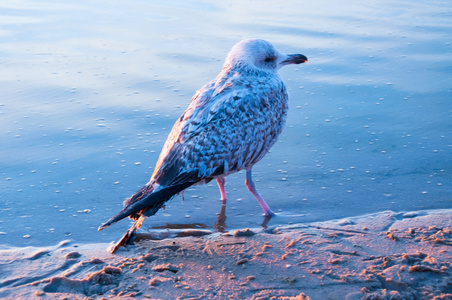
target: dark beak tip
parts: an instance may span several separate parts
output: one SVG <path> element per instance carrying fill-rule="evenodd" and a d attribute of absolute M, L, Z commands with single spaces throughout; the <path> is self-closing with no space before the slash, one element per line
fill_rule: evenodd
<path fill-rule="evenodd" d="M 290 58 L 283 63 L 290 64 L 299 64 L 308 62 L 308 58 L 305 56 L 301 54 L 292 54 L 294 55 L 289 55 Z"/>
<path fill-rule="evenodd" d="M 303 55 L 298 55 L 300 56 L 296 59 L 297 63 L 298 64 L 302 63 L 306 63 L 308 62 L 308 58 L 307 57 Z"/>

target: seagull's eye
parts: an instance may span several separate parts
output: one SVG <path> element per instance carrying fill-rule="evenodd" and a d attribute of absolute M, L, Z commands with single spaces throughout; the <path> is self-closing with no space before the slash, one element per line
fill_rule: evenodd
<path fill-rule="evenodd" d="M 269 62 L 273 62 L 274 61 L 274 57 L 266 57 L 264 61 L 268 63 Z"/>

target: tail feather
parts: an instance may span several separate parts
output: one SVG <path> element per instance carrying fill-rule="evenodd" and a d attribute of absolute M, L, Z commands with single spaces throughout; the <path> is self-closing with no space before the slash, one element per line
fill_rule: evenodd
<path fill-rule="evenodd" d="M 111 253 L 114 254 L 120 247 L 125 246 L 133 241 L 136 235 L 136 231 L 140 228 L 145 218 L 144 216 L 140 216 L 135 222 L 131 228 L 129 228 L 122 238 L 110 249 Z"/>
<path fill-rule="evenodd" d="M 131 197 L 125 201 L 125 207 L 121 211 L 99 227 L 98 230 L 100 231 L 121 220 L 131 215 L 139 214 L 138 215 L 152 216 L 162 207 L 165 202 L 169 200 L 175 195 L 194 184 L 194 183 L 187 182 L 183 184 L 162 188 L 155 191 L 146 186 L 141 189 Z M 145 192 L 145 190 L 149 191 L 151 192 Z"/>

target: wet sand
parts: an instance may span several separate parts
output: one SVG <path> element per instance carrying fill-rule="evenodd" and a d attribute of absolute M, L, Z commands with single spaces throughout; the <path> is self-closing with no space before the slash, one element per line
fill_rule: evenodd
<path fill-rule="evenodd" d="M 77 244 L 67 241 L 53 247 L 39 248 L 8 248 L 0 251 L 0 297 L 7 299 L 355 299 L 452 299 L 452 209 L 395 213 L 391 211 L 343 219 L 262 229 L 247 229 L 218 233 L 200 230 L 183 231 L 175 229 L 166 233 L 185 237 L 152 240 L 156 235 L 142 234 L 137 236 L 136 244 L 122 249 L 114 256 L 107 251 L 109 244 Z"/>

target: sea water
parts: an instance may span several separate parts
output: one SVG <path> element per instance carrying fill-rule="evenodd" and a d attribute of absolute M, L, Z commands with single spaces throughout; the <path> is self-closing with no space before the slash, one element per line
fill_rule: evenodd
<path fill-rule="evenodd" d="M 16 1 L 0 3 L 0 244 L 44 246 L 68 239 L 81 243 L 116 241 L 131 224 L 126 219 L 100 233 L 96 228 L 123 208 L 121 203 L 149 180 L 163 144 L 175 121 L 185 109 L 195 91 L 218 74 L 227 53 L 234 44 L 245 38 L 261 38 L 270 41 L 280 52 L 305 54 L 310 63 L 285 67 L 279 71 L 288 86 L 290 108 L 286 126 L 276 145 L 253 169 L 256 186 L 269 205 L 277 214 L 266 226 L 326 220 L 382 211 L 408 211 L 452 207 L 452 5 L 450 1 L 287 1 L 276 3 L 272 1 L 171 1 L 167 2 L 114 0 L 65 2 L 57 1 Z M 219 192 L 215 182 L 191 188 L 167 203 L 166 208 L 144 222 L 143 228 L 203 228 L 214 231 L 220 217 L 225 230 L 259 226 L 264 222 L 261 208 L 244 186 L 245 173 L 241 172 L 227 177 L 227 205 L 223 215 Z"/>

